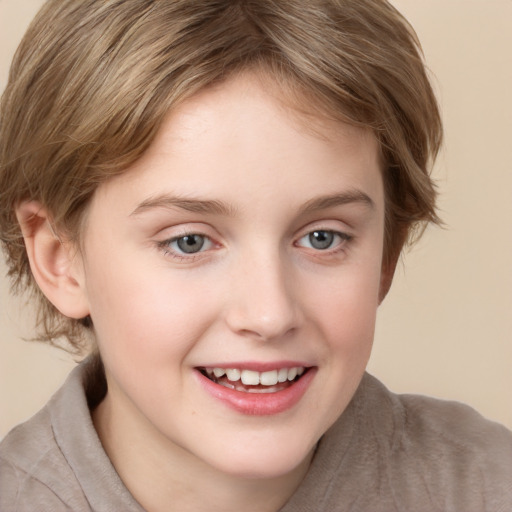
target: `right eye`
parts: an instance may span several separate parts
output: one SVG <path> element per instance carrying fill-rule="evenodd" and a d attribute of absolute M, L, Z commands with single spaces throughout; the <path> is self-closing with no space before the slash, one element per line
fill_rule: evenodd
<path fill-rule="evenodd" d="M 177 256 L 183 256 L 196 254 L 212 248 L 213 242 L 207 236 L 196 233 L 190 233 L 164 241 L 159 244 L 164 248 L 167 253 L 173 253 Z"/>

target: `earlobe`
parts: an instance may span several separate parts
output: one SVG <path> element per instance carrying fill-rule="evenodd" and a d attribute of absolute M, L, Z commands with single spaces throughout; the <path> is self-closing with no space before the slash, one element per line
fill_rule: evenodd
<path fill-rule="evenodd" d="M 63 314 L 68 317 L 77 319 L 86 317 L 89 313 L 87 300 L 82 281 L 83 274 L 80 263 L 76 257 L 74 248 L 71 243 L 62 241 L 55 232 L 46 210 L 37 201 L 29 201 L 21 204 L 16 208 L 16 213 L 22 232 L 32 273 L 40 289 L 52 304 Z"/>

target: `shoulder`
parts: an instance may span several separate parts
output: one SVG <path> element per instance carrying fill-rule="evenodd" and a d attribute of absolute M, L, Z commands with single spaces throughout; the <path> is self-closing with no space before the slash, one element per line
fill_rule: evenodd
<path fill-rule="evenodd" d="M 419 449 L 430 448 L 423 458 L 429 461 L 435 456 L 449 466 L 463 468 L 470 460 L 472 471 L 479 470 L 488 475 L 508 475 L 512 483 L 512 432 L 500 424 L 487 420 L 472 408 L 462 403 L 438 400 L 430 397 L 410 395 L 396 395 L 403 408 L 403 427 L 400 447 L 407 449 Z"/>
<path fill-rule="evenodd" d="M 500 459 L 507 465 L 512 465 L 512 432 L 505 427 L 487 419 L 468 405 L 454 401 L 442 400 L 422 395 L 406 394 L 396 394 L 390 391 L 374 377 L 366 375 L 362 382 L 354 401 L 364 402 L 360 407 L 362 414 L 373 428 L 385 428 L 394 449 L 419 448 L 441 449 L 455 452 L 459 454 L 465 453 L 468 457 L 485 458 L 497 452 L 503 455 Z"/>
<path fill-rule="evenodd" d="M 373 376 L 365 375 L 349 407 L 321 440 L 308 475 L 286 510 L 295 510 L 295 506 L 317 503 L 322 504 L 314 510 L 354 510 L 375 512 L 401 510 L 452 512 L 504 512 L 512 510 L 512 433 L 502 426 L 487 420 L 468 406 L 421 396 L 393 394 Z"/>
<path fill-rule="evenodd" d="M 12 430 L 0 444 L 0 512 L 15 512 L 32 511 L 37 503 L 37 510 L 43 512 L 69 510 L 80 512 L 94 510 L 143 511 L 124 485 L 104 450 L 94 428 L 90 411 L 101 398 L 105 391 L 105 383 L 93 358 L 88 358 L 71 372 L 66 381 L 41 411 L 28 421 Z"/>
<path fill-rule="evenodd" d="M 407 432 L 421 439 L 426 435 L 428 441 L 432 435 L 444 443 L 478 454 L 480 448 L 494 450 L 497 446 L 502 449 L 506 447 L 512 448 L 512 432 L 505 427 L 487 419 L 468 405 L 459 402 L 442 400 L 420 395 L 395 395 L 403 407 L 404 421 L 404 427 Z"/>
<path fill-rule="evenodd" d="M 89 510 L 87 503 L 81 492 L 75 477 L 60 450 L 53 435 L 47 409 L 43 409 L 29 421 L 13 429 L 0 444 L 0 511 L 26 511 L 33 510 L 34 503 L 38 503 L 38 510 L 45 511 L 78 510 Z"/>
<path fill-rule="evenodd" d="M 50 407 L 47 405 L 31 419 L 11 430 L 0 444 L 0 511 L 33 511 L 34 503 L 38 504 L 38 510 L 45 511 L 76 510 L 90 510 L 74 474 L 60 448 L 52 427 Z"/>
<path fill-rule="evenodd" d="M 442 510 L 509 510 L 512 505 L 512 432 L 500 424 L 487 420 L 471 407 L 458 402 L 440 400 L 420 395 L 395 395 L 382 387 L 378 393 L 387 396 L 392 409 L 395 428 L 387 466 L 390 483 L 398 494 L 407 499 L 412 499 L 411 490 L 422 488 L 426 494 L 432 496 L 432 502 Z"/>

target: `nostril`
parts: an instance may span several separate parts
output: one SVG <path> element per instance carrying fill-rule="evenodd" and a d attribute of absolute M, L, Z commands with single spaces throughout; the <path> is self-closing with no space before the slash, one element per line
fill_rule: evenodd
<path fill-rule="evenodd" d="M 288 329 L 272 328 L 272 326 L 264 325 L 254 329 L 242 329 L 237 331 L 240 335 L 262 341 L 271 341 L 279 339 L 283 339 L 290 336 L 297 330 L 293 327 Z"/>

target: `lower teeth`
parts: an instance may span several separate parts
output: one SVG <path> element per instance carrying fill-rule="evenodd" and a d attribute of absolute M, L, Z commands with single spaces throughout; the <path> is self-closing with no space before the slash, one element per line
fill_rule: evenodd
<path fill-rule="evenodd" d="M 279 387 L 275 386 L 262 386 L 248 387 L 242 384 L 234 383 L 227 381 L 214 381 L 215 383 L 233 390 L 250 393 L 258 393 L 262 394 L 269 393 L 273 393 L 282 390 L 289 386 L 283 385 Z"/>

